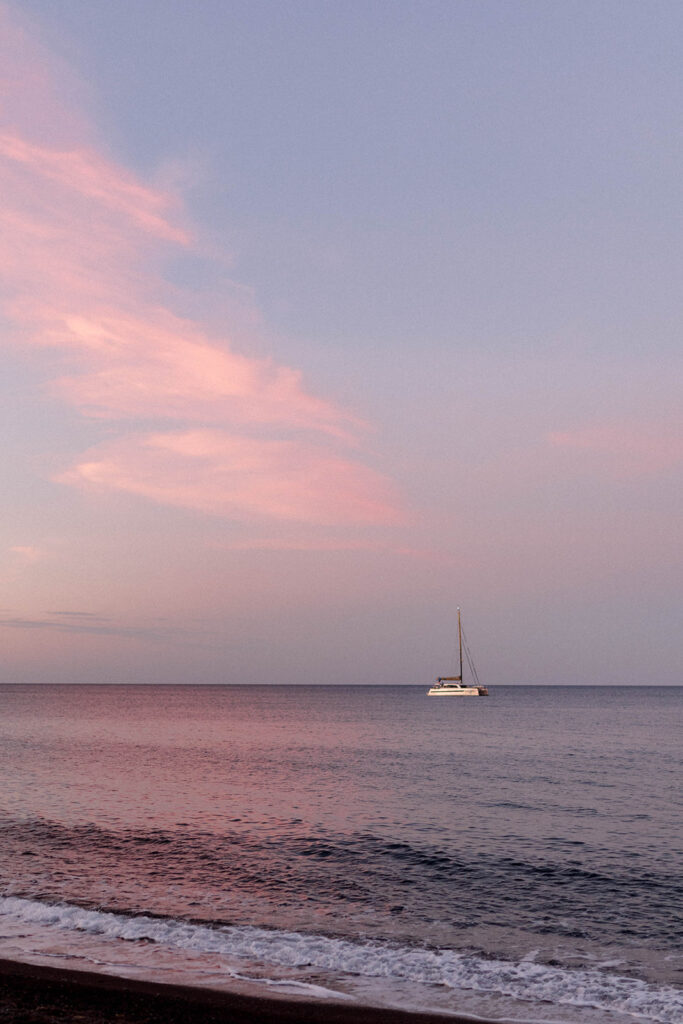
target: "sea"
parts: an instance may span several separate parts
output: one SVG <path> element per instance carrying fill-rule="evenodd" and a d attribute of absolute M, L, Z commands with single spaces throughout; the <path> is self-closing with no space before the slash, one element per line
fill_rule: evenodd
<path fill-rule="evenodd" d="M 0 687 L 0 958 L 273 996 L 468 1014 L 486 1020 L 599 1024 L 683 1021 L 682 893 L 680 760 L 683 687 L 491 686 L 489 698 L 427 698 L 425 686 L 4 686 Z"/>

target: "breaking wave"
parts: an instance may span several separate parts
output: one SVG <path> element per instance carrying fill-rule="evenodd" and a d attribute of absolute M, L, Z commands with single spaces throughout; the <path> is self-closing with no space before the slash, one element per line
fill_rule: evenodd
<path fill-rule="evenodd" d="M 683 993 L 672 987 L 656 987 L 638 979 L 605 973 L 594 969 L 567 969 L 526 961 L 515 963 L 449 950 L 375 942 L 357 942 L 325 936 L 247 926 L 216 926 L 141 914 L 136 916 L 9 896 L 0 899 L 0 913 L 25 923 L 129 942 L 153 942 L 168 950 L 216 954 L 232 959 L 283 968 L 305 968 L 306 975 L 331 972 L 370 981 L 374 979 L 438 986 L 485 995 L 628 1014 L 638 1021 L 674 1024 L 683 1018 Z M 242 975 L 226 966 L 226 974 L 236 978 Z M 317 986 L 301 985 L 313 995 Z M 328 989 L 320 988 L 319 993 L 333 994 Z"/>

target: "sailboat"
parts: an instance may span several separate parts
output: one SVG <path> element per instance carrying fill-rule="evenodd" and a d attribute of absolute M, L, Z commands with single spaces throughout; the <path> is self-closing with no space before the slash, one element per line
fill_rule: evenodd
<path fill-rule="evenodd" d="M 488 689 L 480 685 L 474 664 L 466 644 L 463 643 L 463 635 L 460 608 L 457 609 L 458 623 L 459 671 L 457 676 L 438 677 L 435 684 L 428 691 L 428 696 L 488 696 Z M 463 647 L 473 682 L 469 685 L 465 685 L 463 678 Z"/>

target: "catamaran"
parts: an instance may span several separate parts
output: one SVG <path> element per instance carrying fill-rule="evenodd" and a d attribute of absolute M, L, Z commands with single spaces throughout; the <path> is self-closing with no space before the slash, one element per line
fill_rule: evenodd
<path fill-rule="evenodd" d="M 463 632 L 461 622 L 460 608 L 457 609 L 458 621 L 459 672 L 457 676 L 438 677 L 435 684 L 428 691 L 428 696 L 488 696 L 488 689 L 480 685 L 475 667 L 467 645 L 463 640 Z M 463 648 L 472 679 L 472 684 L 466 685 L 463 680 Z"/>

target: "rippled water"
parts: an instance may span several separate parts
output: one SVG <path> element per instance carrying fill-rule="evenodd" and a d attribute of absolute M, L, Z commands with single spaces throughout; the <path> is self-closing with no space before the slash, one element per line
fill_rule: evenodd
<path fill-rule="evenodd" d="M 679 748 L 683 691 L 677 688 L 495 688 L 488 699 L 429 700 L 423 688 L 341 687 L 44 687 L 0 687 L 0 930 L 4 955 L 77 956 L 115 970 L 169 971 L 207 983 L 249 980 L 306 992 L 528 1019 L 673 1022 L 683 1018 L 678 991 L 682 963 L 675 943 L 681 915 Z"/>

